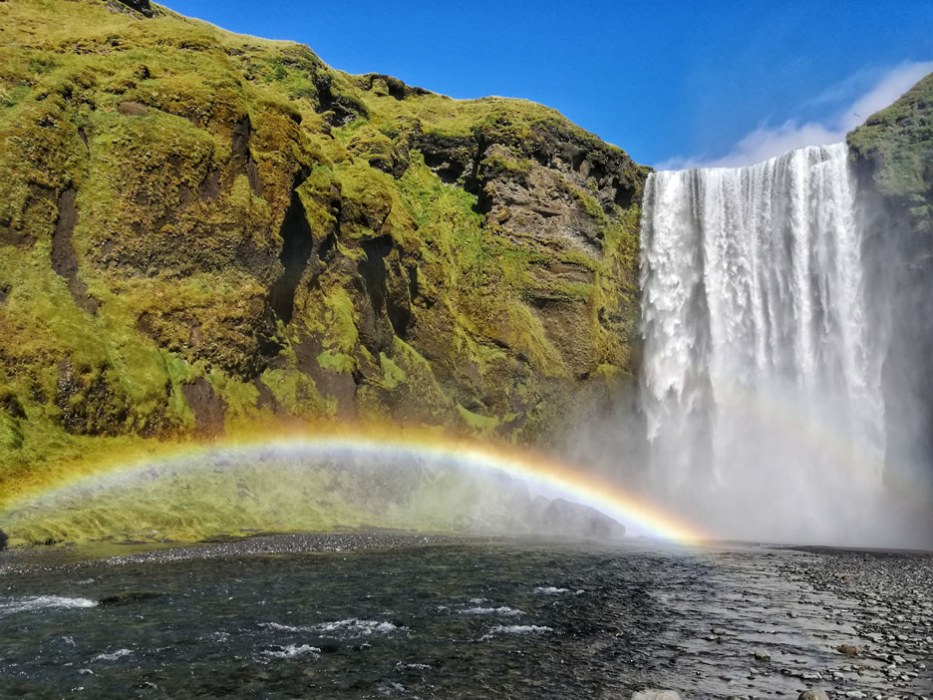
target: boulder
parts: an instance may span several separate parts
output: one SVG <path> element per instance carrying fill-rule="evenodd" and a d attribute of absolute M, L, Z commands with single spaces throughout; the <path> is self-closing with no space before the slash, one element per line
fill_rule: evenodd
<path fill-rule="evenodd" d="M 591 507 L 575 503 L 559 498 L 549 501 L 540 497 L 532 503 L 532 521 L 539 533 L 567 537 L 581 537 L 602 540 L 615 540 L 623 538 L 625 534 L 625 527 L 610 517 Z"/>
<path fill-rule="evenodd" d="M 124 5 L 150 18 L 154 13 L 149 0 L 118 0 Z"/>
<path fill-rule="evenodd" d="M 819 689 L 811 689 L 800 693 L 797 700 L 830 700 L 830 697 L 826 691 Z"/>

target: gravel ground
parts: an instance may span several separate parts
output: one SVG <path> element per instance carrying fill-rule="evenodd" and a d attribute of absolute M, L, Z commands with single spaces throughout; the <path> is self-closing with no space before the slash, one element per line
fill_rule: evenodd
<path fill-rule="evenodd" d="M 841 693 L 842 697 L 868 697 L 885 699 L 927 697 L 933 696 L 933 553 L 903 552 L 872 552 L 826 549 L 805 550 L 818 555 L 815 565 L 789 564 L 783 568 L 790 579 L 808 584 L 818 591 L 825 591 L 855 602 L 854 606 L 845 611 L 846 621 L 854 627 L 858 637 L 850 645 L 840 646 L 839 652 L 852 660 L 833 675 L 860 685 L 885 688 L 885 692 L 872 694 L 856 689 Z M 840 611 L 827 611 L 828 615 L 838 615 Z"/>
<path fill-rule="evenodd" d="M 171 544 L 160 545 L 144 544 L 102 544 L 77 547 L 47 548 L 20 548 L 0 552 L 0 576 L 46 570 L 104 565 L 119 566 L 130 564 L 242 557 L 247 556 L 325 552 L 333 553 L 471 542 L 485 542 L 490 540 L 474 537 L 415 534 L 385 530 L 340 533 L 273 534 L 187 545 Z"/>

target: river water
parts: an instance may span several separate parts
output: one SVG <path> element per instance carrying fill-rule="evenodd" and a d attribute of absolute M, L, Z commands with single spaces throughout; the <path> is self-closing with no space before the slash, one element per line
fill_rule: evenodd
<path fill-rule="evenodd" d="M 675 689 L 688 698 L 791 697 L 810 686 L 837 692 L 912 698 L 930 694 L 933 659 L 933 555 L 800 551 L 741 545 L 689 550 L 635 540 L 619 545 L 532 540 L 464 540 L 382 535 L 270 536 L 234 543 L 96 557 L 87 552 L 7 552 L 0 555 L 0 698 L 172 698 L 189 697 L 282 698 L 335 697 L 362 698 L 394 697 L 627 698 L 644 687 Z M 837 649 L 845 643 L 859 648 L 853 658 Z"/>

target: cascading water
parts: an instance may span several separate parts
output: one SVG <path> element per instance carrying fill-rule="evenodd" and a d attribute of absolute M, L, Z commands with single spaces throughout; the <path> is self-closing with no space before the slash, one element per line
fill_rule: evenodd
<path fill-rule="evenodd" d="M 881 372 L 884 342 L 869 324 L 862 256 L 862 233 L 856 221 L 852 180 L 848 171 L 846 146 L 838 145 L 800 149 L 752 167 L 653 172 L 646 186 L 642 230 L 644 366 L 642 404 L 647 420 L 655 489 L 724 536 L 787 541 L 864 542 L 882 486 L 885 440 Z"/>

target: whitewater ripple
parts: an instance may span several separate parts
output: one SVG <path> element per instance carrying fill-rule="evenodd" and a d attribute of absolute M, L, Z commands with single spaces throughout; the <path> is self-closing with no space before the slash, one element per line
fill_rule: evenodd
<path fill-rule="evenodd" d="M 522 635 L 541 634 L 553 631 L 553 628 L 547 626 L 531 625 L 496 625 L 490 629 L 488 633 L 481 638 L 481 640 L 487 640 L 499 635 Z"/>
<path fill-rule="evenodd" d="M 133 650 L 122 648 L 124 649 L 119 649 L 113 652 L 99 654 L 92 659 L 92 661 L 116 661 L 120 659 L 133 654 Z"/>
<path fill-rule="evenodd" d="M 49 595 L 45 596 L 37 596 L 13 599 L 0 602 L 0 616 L 5 616 L 23 612 L 32 612 L 50 609 L 73 609 L 92 608 L 98 605 L 97 601 L 84 598 L 73 598 L 60 596 Z"/>
<path fill-rule="evenodd" d="M 506 606 L 498 607 L 471 607 L 458 611 L 464 615 L 490 615 L 513 616 L 520 616 L 525 614 L 524 611 Z"/>
<path fill-rule="evenodd" d="M 352 618 L 327 622 L 307 626 L 294 626 L 271 622 L 260 623 L 260 626 L 270 629 L 295 633 L 308 633 L 323 634 L 346 638 L 353 638 L 379 636 L 383 636 L 406 629 L 390 622 Z"/>
<path fill-rule="evenodd" d="M 319 659 L 321 653 L 321 648 L 305 644 L 301 645 L 275 646 L 261 652 L 262 656 L 269 658 L 284 659 L 291 659 L 304 656 L 308 656 L 313 660 Z"/>

